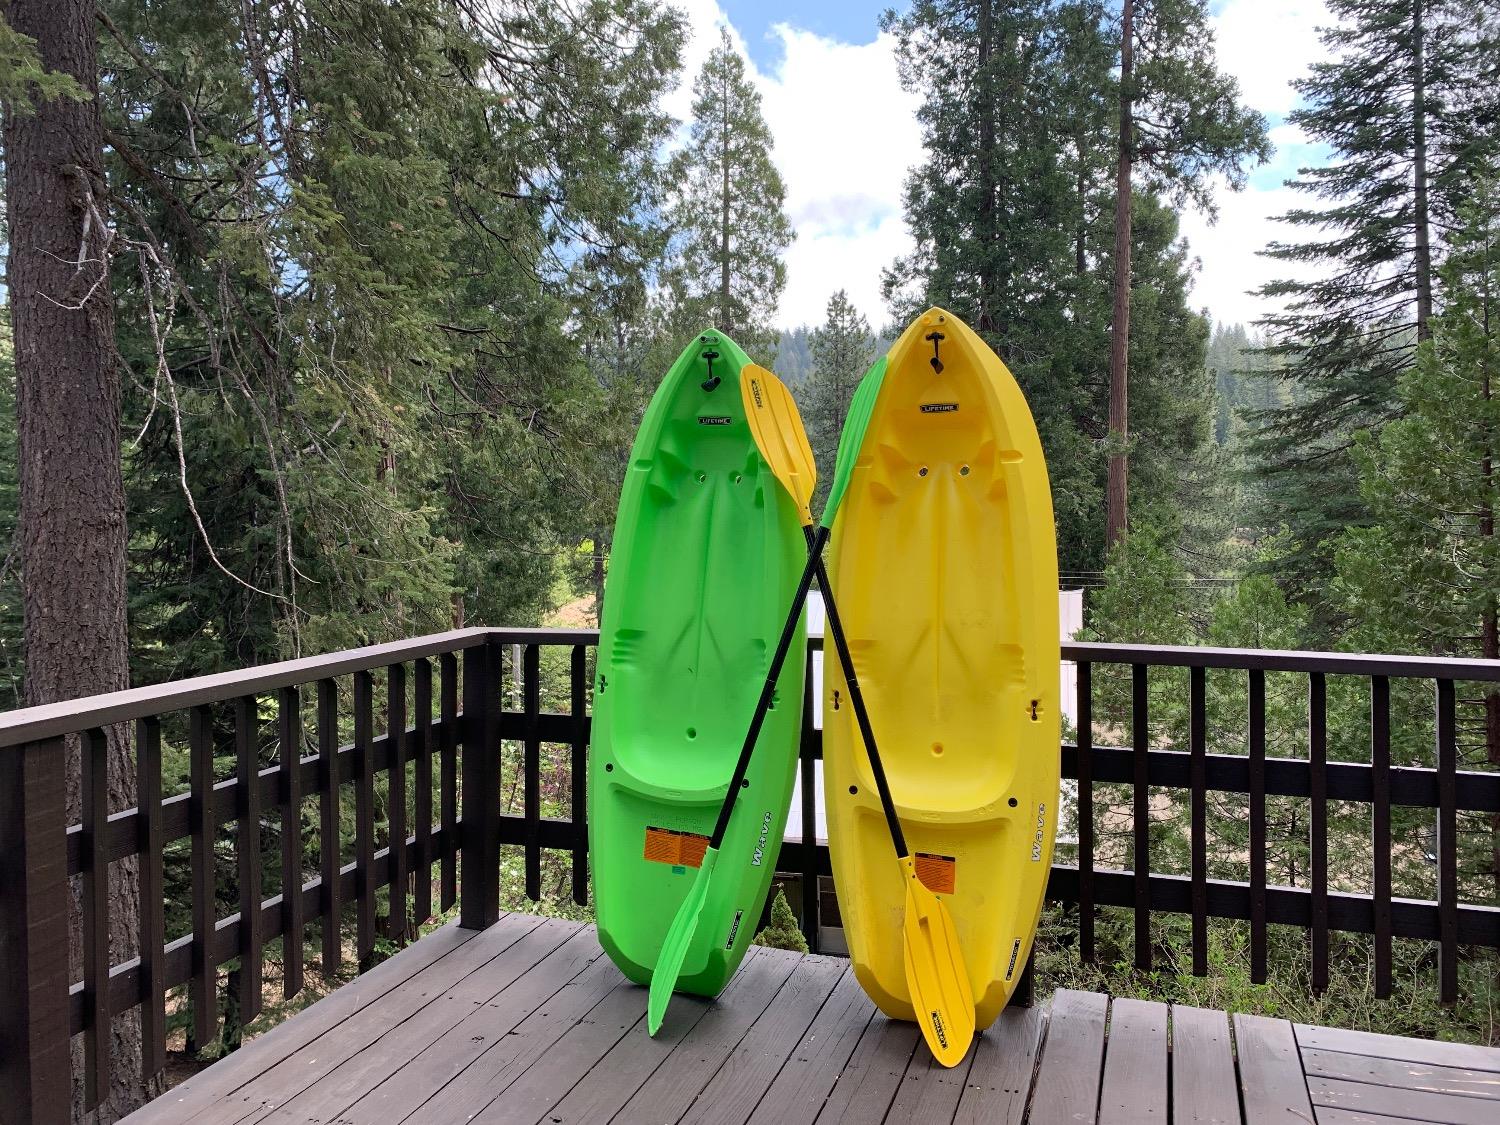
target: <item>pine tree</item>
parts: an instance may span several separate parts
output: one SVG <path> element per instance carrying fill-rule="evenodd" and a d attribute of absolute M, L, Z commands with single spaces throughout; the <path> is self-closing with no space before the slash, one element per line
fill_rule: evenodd
<path fill-rule="evenodd" d="M 24 576 L 25 703 L 37 705 L 130 687 L 126 606 L 127 522 L 121 463 L 120 411 L 122 374 L 115 352 L 115 312 L 109 265 L 114 237 L 104 162 L 94 4 L 85 0 L 9 0 L 3 37 L 13 52 L 19 35 L 35 42 L 25 110 L 4 113 L 6 219 L 12 232 L 6 281 L 15 347 L 19 560 Z M 139 1011 L 123 1012 L 107 1029 L 121 1060 L 95 1093 L 103 1117 L 113 1120 L 141 1104 L 155 1080 L 141 1072 Z M 122 962 L 136 953 L 139 907 L 136 861 L 131 858 L 108 871 L 109 964 Z M 104 730 L 113 812 L 134 803 L 134 767 L 128 728 L 120 723 Z M 81 742 L 74 736 L 65 741 L 67 823 L 75 823 L 82 812 Z M 75 887 L 69 901 L 68 962 L 75 975 L 83 966 L 81 889 Z M 73 1116 L 81 1119 L 85 1111 L 82 1043 L 74 1043 Z M 37 81 L 37 66 L 66 77 L 66 81 Z M 9 73 L 0 86 L 13 94 L 14 80 Z"/>
<path fill-rule="evenodd" d="M 929 303 L 945 305 L 972 324 L 1005 361 L 1025 392 L 1048 456 L 1064 568 L 1095 571 L 1103 566 L 1109 365 L 1115 157 L 1110 108 L 1116 104 L 1109 12 L 1095 0 L 988 0 L 978 5 L 957 0 L 923 0 L 885 24 L 896 37 L 903 84 L 922 98 L 921 121 L 927 158 L 908 178 L 905 205 L 917 249 L 886 272 L 885 289 L 898 323 Z M 1208 326 L 1187 307 L 1189 267 L 1174 213 L 1153 186 L 1200 191 L 1191 159 L 1136 187 L 1131 196 L 1131 300 L 1138 314 L 1129 328 L 1134 363 L 1135 429 L 1140 439 L 1133 466 L 1143 518 L 1159 522 L 1192 475 L 1185 470 L 1208 438 L 1196 415 L 1208 407 L 1202 353 Z"/>
<path fill-rule="evenodd" d="M 1048 453 L 1057 513 L 1060 557 L 1075 570 L 1101 566 L 1102 386 L 1097 376 L 1106 364 L 1108 297 L 1098 270 L 1108 255 L 1102 188 L 1108 145 L 1109 52 L 1101 30 L 1102 6 L 1088 3 L 1055 5 L 1047 0 L 986 0 L 978 5 L 958 0 L 918 0 L 904 14 L 888 13 L 882 26 L 895 36 L 902 84 L 922 99 L 919 117 L 927 158 L 908 175 L 903 202 L 916 249 L 885 272 L 884 291 L 899 325 L 930 304 L 944 305 L 969 322 L 1009 366 L 1026 395 Z"/>
<path fill-rule="evenodd" d="M 1106 543 L 1112 546 L 1125 534 L 1128 516 L 1128 364 L 1132 286 L 1131 267 L 1132 175 L 1142 171 L 1152 186 L 1202 204 L 1208 204 L 1210 176 L 1224 175 L 1232 188 L 1244 184 L 1243 162 L 1250 157 L 1262 162 L 1270 155 L 1263 118 L 1238 103 L 1238 82 L 1217 70 L 1205 0 L 1123 0 L 1120 21 L 1119 119 L 1116 152 L 1115 213 L 1109 407 L 1110 459 L 1107 488 Z"/>
<path fill-rule="evenodd" d="M 817 461 L 818 479 L 814 508 L 820 510 L 831 486 L 838 439 L 856 386 L 875 357 L 873 342 L 867 320 L 849 301 L 845 290 L 839 290 L 829 299 L 825 323 L 811 333 L 809 342 L 813 363 L 812 370 L 801 395 L 801 412 Z"/>
<path fill-rule="evenodd" d="M 1348 450 L 1355 431 L 1382 424 L 1399 410 L 1394 389 L 1442 302 L 1440 234 L 1454 225 L 1458 206 L 1487 167 L 1493 167 L 1500 138 L 1500 51 L 1494 7 L 1451 0 L 1330 0 L 1333 23 L 1321 33 L 1326 55 L 1297 86 L 1304 103 L 1288 120 L 1333 152 L 1326 166 L 1304 169 L 1289 185 L 1308 196 L 1308 204 L 1281 217 L 1308 238 L 1269 244 L 1269 256 L 1302 267 L 1303 279 L 1277 281 L 1261 291 L 1283 307 L 1264 322 L 1292 392 L 1290 403 L 1259 415 L 1252 445 L 1270 485 L 1262 523 L 1291 531 L 1289 553 L 1278 569 L 1316 600 L 1328 564 L 1324 544 L 1348 526 L 1368 519 Z"/>
<path fill-rule="evenodd" d="M 754 939 L 753 944 L 766 947 L 788 950 L 805 954 L 809 952 L 809 948 L 786 898 L 784 887 L 778 886 L 771 907 L 769 923 Z"/>
<path fill-rule="evenodd" d="M 753 358 L 769 358 L 776 339 L 770 327 L 787 276 L 782 255 L 795 236 L 783 209 L 786 188 L 771 158 L 773 139 L 760 111 L 761 98 L 746 75 L 745 63 L 725 30 L 695 82 L 689 143 L 674 157 L 669 178 L 678 186 L 670 215 L 679 234 L 675 271 L 686 318 L 708 319 L 739 342 Z"/>
<path fill-rule="evenodd" d="M 132 367 L 126 401 L 127 429 L 136 439 L 126 480 L 137 548 L 131 621 L 143 677 L 204 671 L 445 627 L 454 621 L 535 621 L 551 599 L 558 553 L 596 531 L 603 458 L 629 423 L 620 377 L 593 362 L 621 325 L 641 323 L 663 246 L 660 148 L 672 125 L 658 103 L 678 63 L 679 19 L 643 0 L 617 0 L 575 9 L 529 0 L 506 11 L 439 0 L 318 4 L 311 20 L 284 5 L 119 2 L 102 6 L 106 130 L 125 253 L 116 258 L 120 350 Z M 215 98 L 194 100 L 183 90 L 213 88 Z"/>
<path fill-rule="evenodd" d="M 1500 659 L 1500 537 L 1496 533 L 1496 514 L 1500 507 L 1500 395 L 1495 392 L 1500 376 L 1500 188 L 1492 181 L 1460 212 L 1465 224 L 1452 238 L 1449 258 L 1439 271 L 1446 305 L 1430 322 L 1430 335 L 1418 348 L 1415 366 L 1397 379 L 1396 400 L 1401 416 L 1376 434 L 1367 431 L 1356 438 L 1355 458 L 1373 525 L 1348 531 L 1337 543 L 1338 592 L 1359 622 L 1359 637 L 1387 648 Z M 1489 684 L 1478 703 L 1480 722 L 1465 726 L 1468 753 L 1473 759 L 1500 766 L 1500 693 Z M 1492 821 L 1492 848 L 1478 866 L 1495 874 L 1495 898 L 1500 892 L 1500 820 Z"/>

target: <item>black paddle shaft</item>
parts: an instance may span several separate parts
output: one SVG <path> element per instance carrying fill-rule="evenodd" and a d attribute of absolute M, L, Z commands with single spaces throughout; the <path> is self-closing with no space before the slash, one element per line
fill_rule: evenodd
<path fill-rule="evenodd" d="M 810 529 L 804 529 L 809 544 L 810 561 L 816 568 L 817 578 L 823 597 L 828 630 L 833 636 L 838 658 L 842 666 L 849 699 L 854 711 L 898 859 L 906 858 L 908 850 L 890 791 L 874 735 L 822 557 L 822 538 L 826 538 L 826 529 L 820 528 L 820 539 L 815 540 Z"/>
<path fill-rule="evenodd" d="M 774 696 L 775 687 L 795 633 L 799 617 L 816 571 L 821 569 L 821 551 L 829 530 L 820 526 L 815 537 L 810 527 L 803 529 L 811 546 L 810 556 L 805 566 L 754 712 L 723 804 L 708 846 L 718 850 L 726 832 L 740 791 L 743 786 L 755 745 Z"/>

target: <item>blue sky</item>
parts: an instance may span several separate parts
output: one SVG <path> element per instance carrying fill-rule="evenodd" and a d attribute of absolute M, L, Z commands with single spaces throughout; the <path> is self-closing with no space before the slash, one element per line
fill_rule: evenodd
<path fill-rule="evenodd" d="M 749 61 L 776 144 L 772 154 L 788 185 L 787 210 L 798 236 L 787 256 L 788 283 L 777 318 L 785 326 L 820 322 L 829 296 L 842 287 L 875 326 L 884 325 L 887 313 L 880 297 L 880 272 L 912 247 L 901 210 L 901 190 L 909 168 L 923 159 L 913 99 L 899 88 L 891 40 L 878 32 L 879 15 L 889 3 L 834 1 L 675 0 L 686 13 L 693 36 L 685 54 L 686 80 L 668 106 L 681 117 L 688 115 L 691 81 L 724 24 Z M 1268 240 L 1295 238 L 1296 232 L 1274 222 L 1272 217 L 1309 201 L 1283 184 L 1302 165 L 1323 163 L 1328 153 L 1285 122 L 1298 100 L 1291 83 L 1323 54 L 1315 29 L 1331 20 L 1321 0 L 1210 0 L 1221 66 L 1239 79 L 1244 101 L 1266 116 L 1277 151 L 1271 163 L 1250 171 L 1245 192 L 1217 191 L 1218 222 L 1198 213 L 1183 214 L 1182 233 L 1199 265 L 1191 300 L 1217 320 L 1248 322 L 1272 310 L 1247 292 L 1284 273 L 1286 267 L 1258 255 Z"/>
<path fill-rule="evenodd" d="M 856 0 L 817 0 L 756 2 L 752 0 L 731 0 L 719 4 L 744 39 L 749 56 L 760 69 L 769 70 L 780 61 L 783 52 L 780 39 L 771 31 L 776 24 L 785 23 L 829 39 L 851 44 L 871 43 L 877 38 L 880 13 L 895 3 L 873 4 Z"/>

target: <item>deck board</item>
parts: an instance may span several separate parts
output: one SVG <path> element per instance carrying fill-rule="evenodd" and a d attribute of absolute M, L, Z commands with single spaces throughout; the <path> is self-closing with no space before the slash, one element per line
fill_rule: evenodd
<path fill-rule="evenodd" d="M 261 1119 L 271 1125 L 328 1125 L 333 1122 L 345 1125 L 351 1118 L 345 1113 L 368 1091 L 391 1075 L 400 1073 L 402 1087 L 432 1090 L 451 1080 L 489 1045 L 504 1039 L 510 1031 L 578 973 L 601 957 L 597 945 L 585 931 L 549 921 L 538 927 L 504 953 L 431 1002 L 413 1017 L 387 1030 L 374 1044 L 345 1061 Z"/>
<path fill-rule="evenodd" d="M 1129 999 L 1116 999 L 1111 1003 L 1104 1069 L 1099 1102 L 1099 1125 L 1165 1125 L 1168 1118 L 1168 1006 L 1163 1003 Z"/>
<path fill-rule="evenodd" d="M 1293 1027 L 1288 1021 L 1258 1016 L 1238 1014 L 1232 1017 L 1240 1082 L 1240 1092 L 1246 1120 L 1252 1122 L 1308 1122 L 1314 1117 Z"/>
<path fill-rule="evenodd" d="M 1058 990 L 1052 1001 L 1047 1038 L 1036 1078 L 1029 1120 L 1040 1125 L 1082 1125 L 1097 1121 L 1101 1072 L 1105 1049 L 1107 996 L 1071 990 Z"/>
<path fill-rule="evenodd" d="M 300 1050 L 365 1007 L 431 969 L 455 951 L 482 936 L 493 942 L 501 929 L 511 930 L 518 925 L 535 926 L 536 920 L 508 914 L 483 935 L 451 924 L 424 938 L 398 956 L 379 965 L 287 1021 L 244 1045 L 240 1050 L 186 1080 L 132 1116 L 148 1118 L 155 1125 L 180 1125 L 191 1122 L 211 1104 L 221 1101 L 277 1063 Z"/>
<path fill-rule="evenodd" d="M 1175 1004 L 1172 1010 L 1171 1044 L 1173 1125 L 1237 1125 L 1241 1120 L 1234 1055 L 1227 1014 L 1219 1011 Z"/>
<path fill-rule="evenodd" d="M 1500 1073 L 1500 1048 L 1427 1040 L 1417 1040 L 1370 1032 L 1295 1024 L 1295 1031 L 1299 1045 L 1304 1049 L 1330 1050 L 1392 1059 Z"/>
<path fill-rule="evenodd" d="M 844 961 L 823 957 L 802 958 L 768 1008 L 690 1104 L 689 1110 L 677 1120 L 695 1125 L 740 1125 L 749 1118 L 848 968 Z"/>
<path fill-rule="evenodd" d="M 254 1084 L 263 1102 L 264 1112 L 242 1120 L 254 1122 L 322 1121 L 326 1118 L 292 1108 L 305 1095 L 321 1109 L 327 1104 L 313 1090 L 326 1089 L 335 1104 L 345 1092 L 353 1090 L 350 1102 L 359 1096 L 359 1088 L 377 1081 L 388 1061 L 393 1067 L 410 1043 L 418 1050 L 446 1029 L 512 986 L 533 976 L 538 965 L 575 933 L 563 925 L 546 919 L 459 978 L 431 991 L 392 993 L 260 1076 Z M 217 1119 L 210 1113 L 198 1118 L 206 1125 L 215 1125 Z M 344 1072 L 353 1072 L 346 1082 Z"/>
<path fill-rule="evenodd" d="M 860 987 L 851 969 L 846 967 L 833 991 L 774 1079 L 769 1083 L 763 1096 L 748 1120 L 748 1125 L 808 1125 L 815 1120 L 873 1017 L 875 1009 Z"/>
<path fill-rule="evenodd" d="M 859 1042 L 816 1119 L 819 1125 L 861 1125 L 883 1121 L 912 1057 L 922 1039 L 915 1024 L 892 1020 L 877 1013 L 867 1025 Z"/>
<path fill-rule="evenodd" d="M 425 1044 L 412 1043 L 400 1065 L 391 1065 L 399 1056 L 390 1057 L 351 1098 L 345 1098 L 334 1119 L 341 1125 L 382 1125 L 403 1120 L 432 1102 L 440 1106 L 444 1097 L 456 1093 L 462 1101 L 449 1101 L 468 1109 L 491 1086 L 496 1093 L 538 1059 L 544 1051 L 618 982 L 619 976 L 587 931 L 581 931 L 538 964 L 535 971 Z"/>
<path fill-rule="evenodd" d="M 1291 1024 L 1285 1020 L 1062 990 L 1035 1007 L 1004 1012 L 957 1069 L 935 1065 L 915 1025 L 887 1018 L 866 998 L 846 960 L 755 948 L 720 998 L 676 997 L 659 1036 L 645 1034 L 646 990 L 624 980 L 601 951 L 591 926 L 512 913 L 481 934 L 448 927 L 425 938 L 131 1116 L 130 1125 L 380 1125 L 652 1123 L 679 1122 L 769 1125 L 935 1121 L 956 1125 L 1167 1124 L 1228 1125 L 1269 1122 L 1333 1125 L 1489 1124 L 1500 1120 L 1500 1049 Z"/>
<path fill-rule="evenodd" d="M 954 1125 L 1021 1125 L 1024 1119 L 1037 1060 L 1048 1023 L 1049 1008 L 1043 1004 L 1027 1009 L 1009 1009 L 1001 1014 L 994 1025 L 981 1035 L 972 1052 L 972 1063 L 954 1119 Z"/>
<path fill-rule="evenodd" d="M 1304 1048 L 1301 1053 L 1307 1075 L 1369 1083 L 1375 1085 L 1484 1098 L 1500 1102 L 1500 1072 L 1475 1070 L 1339 1052 Z"/>
<path fill-rule="evenodd" d="M 1448 1125 L 1494 1125 L 1500 1118 L 1500 1106 L 1494 1101 L 1457 1095 L 1403 1089 L 1313 1076 L 1308 1077 L 1308 1087 L 1314 1106 L 1374 1113 Z"/>
<path fill-rule="evenodd" d="M 684 1038 L 610 1121 L 626 1125 L 651 1125 L 680 1119 L 762 1016 L 772 1008 L 775 1000 L 805 960 L 786 950 L 761 950 L 752 973 L 741 974 L 736 980 L 745 982 L 731 998 L 726 988 L 724 1002 L 715 1004 L 689 1037 Z"/>

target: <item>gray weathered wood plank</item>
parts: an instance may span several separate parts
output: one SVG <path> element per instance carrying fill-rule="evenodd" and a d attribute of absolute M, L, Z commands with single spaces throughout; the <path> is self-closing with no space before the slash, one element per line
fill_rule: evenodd
<path fill-rule="evenodd" d="M 537 1117 L 553 1125 L 607 1121 L 618 1112 L 692 1032 L 696 1038 L 700 1023 L 715 1013 L 736 1006 L 744 996 L 754 997 L 773 990 L 790 974 L 790 967 L 767 955 L 772 951 L 753 946 L 733 980 L 715 1002 L 692 996 L 675 996 L 656 1037 L 648 1036 L 645 1020 L 638 1020 L 570 1090 L 556 1090 L 555 1104 Z M 646 998 L 645 990 L 638 990 L 643 1014 Z"/>
<path fill-rule="evenodd" d="M 190 1122 L 209 1104 L 220 1100 L 376 1000 L 442 961 L 446 956 L 483 935 L 448 924 L 277 1027 L 245 1044 L 241 1049 L 194 1076 L 127 1118 L 131 1125 L 173 1125 Z M 510 933 L 520 924 L 521 915 L 505 915 L 488 933 Z"/>
<path fill-rule="evenodd" d="M 680 1123 L 708 1123 L 712 1125 L 740 1125 L 749 1118 L 834 989 L 846 969 L 846 961 L 812 956 L 801 958 L 775 998 L 679 1118 Z"/>
<path fill-rule="evenodd" d="M 288 1125 L 293 1122 L 310 1124 L 351 1121 L 350 1108 L 389 1076 L 399 1075 L 399 1089 L 418 1096 L 412 1107 L 459 1072 L 602 955 L 591 931 L 574 923 L 549 919 L 496 959 L 440 995 L 432 997 L 420 1011 L 384 1032 L 378 1039 L 287 1100 L 263 1120 Z"/>
<path fill-rule="evenodd" d="M 1407 1118 L 1395 1117 L 1358 1111 L 1343 1110 L 1326 1107 L 1316 1107 L 1316 1125 L 1424 1125 Z"/>
<path fill-rule="evenodd" d="M 816 1120 L 823 1125 L 842 1122 L 859 1125 L 882 1120 L 920 1040 L 919 1030 L 914 1023 L 893 1020 L 878 1012 L 869 1022 L 845 1069 L 838 1079 Z"/>
<path fill-rule="evenodd" d="M 548 1110 L 584 1079 L 636 1024 L 644 1021 L 647 999 L 646 989 L 619 978 L 605 997 L 572 1025 L 539 1059 L 534 1061 L 496 1097 L 481 1105 L 471 1106 L 467 1112 L 476 1114 L 472 1125 L 495 1125 L 544 1120 Z M 688 1015 L 669 1011 L 667 1023 L 681 1025 Z M 699 1019 L 707 1010 L 707 1002 L 699 1001 L 693 1009 Z"/>
<path fill-rule="evenodd" d="M 1337 1051 L 1421 1063 L 1500 1073 L 1500 1049 L 1476 1045 L 1412 1039 L 1368 1032 L 1297 1024 L 1294 1031 L 1301 1048 Z"/>
<path fill-rule="evenodd" d="M 942 1066 L 924 1046 L 915 1049 L 886 1114 L 885 1121 L 898 1125 L 911 1122 L 951 1121 L 965 1088 L 974 1057 L 973 1045 L 957 1066 L 950 1068 Z"/>
<path fill-rule="evenodd" d="M 1313 1103 L 1318 1106 L 1374 1113 L 1448 1125 L 1494 1125 L 1500 1118 L 1500 1107 L 1493 1101 L 1456 1095 L 1394 1088 L 1313 1076 L 1308 1076 L 1307 1083 Z"/>
<path fill-rule="evenodd" d="M 1052 1001 L 1047 1034 L 1036 1079 L 1029 1120 L 1034 1125 L 1078 1125 L 1096 1121 L 1105 1041 L 1107 997 L 1101 994 L 1064 989 L 1056 991 Z"/>
<path fill-rule="evenodd" d="M 448 972 L 428 975 L 422 983 L 392 991 L 294 1054 L 262 1073 L 227 1102 L 211 1108 L 195 1118 L 195 1125 L 224 1125 L 228 1121 L 258 1121 L 274 1113 L 279 1107 L 348 1060 L 360 1057 L 391 1028 L 421 1015 L 435 998 L 451 989 L 466 990 L 473 988 L 476 974 L 484 981 L 494 976 L 513 980 L 568 936 L 561 930 L 542 931 L 542 920 L 516 936 L 484 945 L 469 942 L 457 956 L 443 959 Z M 262 1110 L 248 1119 L 234 1112 L 239 1104 L 258 1102 Z"/>
<path fill-rule="evenodd" d="M 1301 1052 L 1306 1074 L 1394 1087 L 1485 1098 L 1500 1102 L 1500 1072 L 1473 1070 L 1339 1052 L 1304 1048 Z"/>
<path fill-rule="evenodd" d="M 808 1125 L 815 1120 L 875 1012 L 850 968 L 846 967 L 835 988 L 779 1072 L 769 1084 L 747 1125 Z"/>
<path fill-rule="evenodd" d="M 954 1118 L 954 1125 L 1022 1125 L 1043 1036 L 1047 1027 L 1047 1008 L 1043 1004 L 1028 1008 L 1008 1008 L 976 1041 L 971 1069 Z"/>
<path fill-rule="evenodd" d="M 611 1121 L 623 1125 L 657 1125 L 678 1120 L 772 1004 L 804 959 L 802 955 L 779 949 L 763 949 L 760 959 L 765 980 L 742 988 L 733 1002 L 716 1005 L 700 1022 L 692 1035 L 683 1040 L 648 1078 Z"/>
<path fill-rule="evenodd" d="M 482 1025 L 473 1019 L 464 1022 L 341 1116 L 342 1125 L 388 1125 L 408 1118 L 463 1121 L 481 1109 L 549 1051 L 554 1044 L 620 982 L 619 971 L 598 949 L 590 934 L 597 959 L 548 996 L 535 995 L 499 1020 L 486 1015 Z"/>
<path fill-rule="evenodd" d="M 1312 1119 L 1312 1109 L 1292 1025 L 1285 1020 L 1236 1013 L 1232 1019 L 1239 1073 L 1241 1098 L 1247 1121 L 1277 1123 L 1306 1122 Z"/>
<path fill-rule="evenodd" d="M 1227 1015 L 1220 1011 L 1175 1004 L 1171 1009 L 1172 1125 L 1240 1125 L 1241 1116 L 1232 1043 Z"/>
<path fill-rule="evenodd" d="M 1168 1007 L 1162 1003 L 1121 997 L 1111 1002 L 1099 1107 L 1099 1125 L 1165 1125 L 1168 1118 Z"/>

